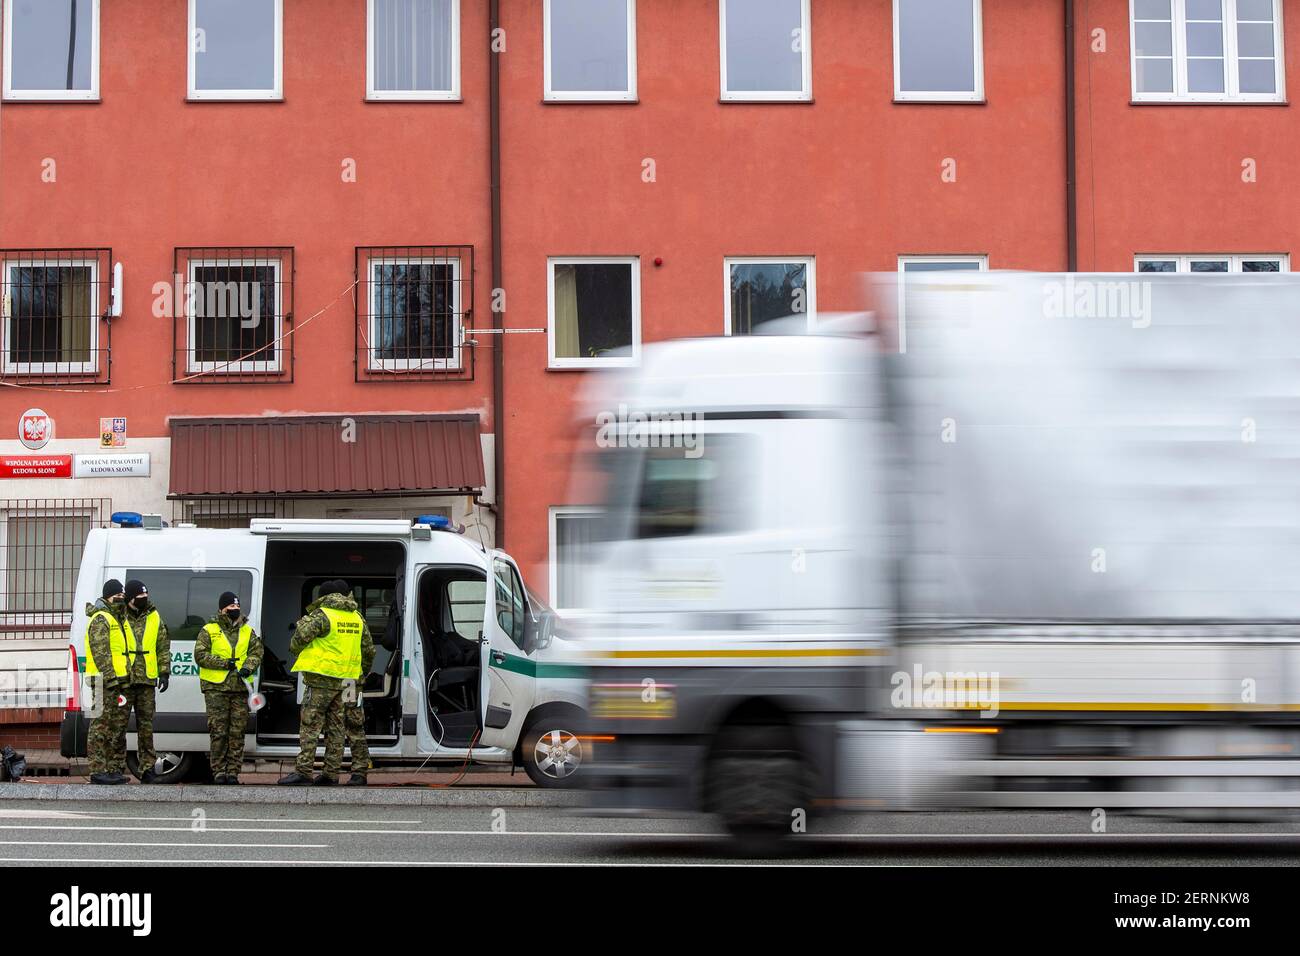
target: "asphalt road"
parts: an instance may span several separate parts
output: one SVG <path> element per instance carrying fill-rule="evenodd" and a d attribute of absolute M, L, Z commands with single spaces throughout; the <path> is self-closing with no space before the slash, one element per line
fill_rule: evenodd
<path fill-rule="evenodd" d="M 575 810 L 552 809 L 367 806 L 278 806 L 251 804 L 116 804 L 26 800 L 0 806 L 0 866 L 54 863 L 67 865 L 388 864 L 439 866 L 483 864 L 612 865 L 752 864 L 760 861 L 739 857 L 705 819 L 596 818 Z M 808 833 L 791 837 L 777 864 L 960 865 L 1250 865 L 1293 866 L 1300 863 L 1300 818 L 1291 813 L 1249 821 L 1199 820 L 1111 812 L 1105 833 L 1093 833 L 1091 815 L 1083 811 L 967 811 L 846 815 L 812 822 Z"/>

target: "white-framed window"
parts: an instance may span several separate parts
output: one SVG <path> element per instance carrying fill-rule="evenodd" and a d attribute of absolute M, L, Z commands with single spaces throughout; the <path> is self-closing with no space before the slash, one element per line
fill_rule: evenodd
<path fill-rule="evenodd" d="M 4 1 L 3 98 L 7 100 L 97 100 L 99 96 L 99 28 L 100 0 L 42 0 L 38 2 L 21 2 Z"/>
<path fill-rule="evenodd" d="M 1280 0 L 1130 0 L 1132 97 L 1135 102 L 1279 102 L 1285 99 L 1282 15 Z"/>
<path fill-rule="evenodd" d="M 982 40 L 982 0 L 893 0 L 893 42 L 895 99 L 902 101 L 982 101 L 984 97 Z"/>
<path fill-rule="evenodd" d="M 636 101 L 636 0 L 543 0 L 544 58 L 544 99 L 554 101 Z"/>
<path fill-rule="evenodd" d="M 46 633 L 60 625 L 66 627 L 74 599 L 76 580 L 87 535 L 107 517 L 99 512 L 108 499 L 52 499 L 0 499 L 0 622 L 12 630 L 31 629 L 31 637 L 53 636 Z"/>
<path fill-rule="evenodd" d="M 460 0 L 367 0 L 367 100 L 433 101 L 460 99 Z"/>
<path fill-rule="evenodd" d="M 1289 273 L 1289 256 L 1285 254 L 1144 254 L 1135 257 L 1135 272 L 1147 273 L 1211 274 L 1218 273 Z"/>
<path fill-rule="evenodd" d="M 640 340 L 640 264 L 638 256 L 624 257 L 553 257 L 548 260 L 548 339 L 550 368 L 582 368 L 632 366 L 639 362 Z M 631 350 L 627 354 L 611 355 L 615 350 Z"/>
<path fill-rule="evenodd" d="M 461 319 L 461 263 L 457 257 L 375 257 L 370 259 L 370 302 L 368 337 L 369 367 L 374 370 L 460 369 Z"/>
<path fill-rule="evenodd" d="M 282 370 L 282 328 L 284 315 L 282 301 L 282 261 L 277 258 L 195 258 L 188 260 L 188 281 L 185 305 L 187 328 L 187 372 L 192 373 L 278 372 Z"/>
<path fill-rule="evenodd" d="M 4 369 L 6 374 L 92 374 L 97 372 L 99 309 L 98 294 L 98 262 L 93 259 L 70 258 L 45 260 L 17 259 L 5 261 L 0 301 L 3 306 L 3 337 Z"/>
<path fill-rule="evenodd" d="M 816 299 L 815 258 L 811 256 L 785 256 L 781 257 L 728 257 L 724 259 L 724 301 L 725 333 L 729 335 L 752 334 L 763 331 L 767 323 L 798 318 L 804 319 L 808 330 L 816 323 Z M 789 325 L 799 323 L 782 322 L 780 328 L 785 331 Z"/>
<path fill-rule="evenodd" d="M 188 0 L 188 98 L 192 100 L 279 100 L 283 94 L 283 61 L 282 36 L 283 0 Z"/>
<path fill-rule="evenodd" d="M 559 614 L 572 614 L 592 607 L 590 570 L 595 562 L 593 551 L 599 539 L 598 529 L 602 514 L 601 508 L 589 506 L 552 506 L 549 510 L 549 584 L 551 605 Z"/>
<path fill-rule="evenodd" d="M 810 0 L 719 0 L 721 99 L 729 101 L 806 101 L 812 99 Z"/>
<path fill-rule="evenodd" d="M 900 352 L 906 352 L 906 320 L 908 297 L 908 277 L 937 272 L 964 271 L 988 271 L 988 256 L 983 254 L 971 254 L 969 255 L 903 255 L 898 257 L 899 282 L 898 319 L 898 343 Z"/>

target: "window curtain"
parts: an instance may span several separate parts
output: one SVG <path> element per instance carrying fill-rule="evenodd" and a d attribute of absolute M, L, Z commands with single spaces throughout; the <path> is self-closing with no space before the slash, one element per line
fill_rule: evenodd
<path fill-rule="evenodd" d="M 374 32 L 375 84 L 377 89 L 394 91 L 449 90 L 452 85 L 452 52 L 451 33 L 453 0 L 376 0 Z"/>
<path fill-rule="evenodd" d="M 58 348 L 58 362 L 87 363 L 91 361 L 90 347 L 92 323 L 96 320 L 91 314 L 90 298 L 90 273 L 86 267 L 72 267 L 59 269 L 60 306 Z"/>
<path fill-rule="evenodd" d="M 578 321 L 578 310 L 576 272 L 576 265 L 569 264 L 554 266 L 554 329 L 555 357 L 560 358 L 576 358 L 581 357 Z"/>

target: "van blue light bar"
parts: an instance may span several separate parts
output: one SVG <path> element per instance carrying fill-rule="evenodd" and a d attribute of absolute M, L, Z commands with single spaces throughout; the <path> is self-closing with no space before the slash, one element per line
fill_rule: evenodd
<path fill-rule="evenodd" d="M 114 512 L 111 516 L 111 522 L 125 528 L 137 528 L 142 527 L 143 517 L 140 513 L 123 511 L 124 512 Z"/>

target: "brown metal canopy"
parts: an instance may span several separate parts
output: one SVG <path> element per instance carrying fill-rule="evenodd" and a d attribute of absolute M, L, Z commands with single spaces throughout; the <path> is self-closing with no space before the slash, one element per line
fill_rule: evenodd
<path fill-rule="evenodd" d="M 171 418 L 170 497 L 219 496 L 316 496 L 346 494 L 370 495 L 476 493 L 483 489 L 484 477 L 479 418 L 472 414 L 447 415 L 293 416 L 270 418 Z M 355 425 L 351 435 L 344 431 L 349 421 Z"/>

